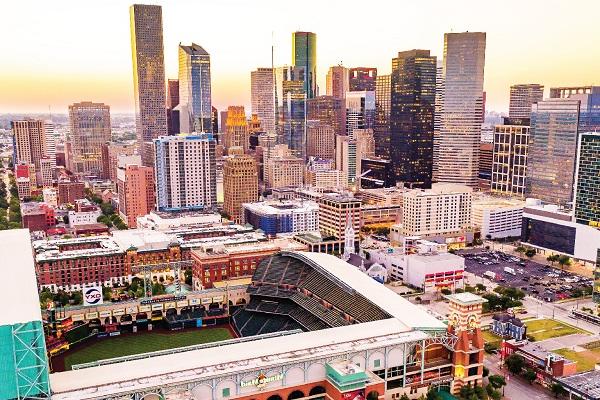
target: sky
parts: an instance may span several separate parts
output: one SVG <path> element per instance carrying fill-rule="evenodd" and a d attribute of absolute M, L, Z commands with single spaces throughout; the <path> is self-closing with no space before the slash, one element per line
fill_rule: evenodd
<path fill-rule="evenodd" d="M 443 53 L 443 33 L 448 32 L 482 31 L 487 33 L 485 80 L 488 110 L 508 111 L 509 85 L 517 83 L 540 83 L 546 86 L 546 95 L 550 86 L 600 84 L 600 24 L 594 23 L 592 15 L 600 15 L 600 0 L 369 0 L 305 0 L 298 2 L 283 0 L 172 0 L 151 2 L 163 6 L 163 27 L 166 72 L 167 78 L 177 78 L 177 45 L 195 42 L 204 47 L 211 55 L 213 105 L 220 109 L 233 105 L 244 105 L 250 113 L 250 72 L 258 67 L 269 67 L 271 63 L 271 43 L 275 46 L 275 65 L 291 64 L 291 36 L 293 31 L 301 30 L 317 32 L 317 74 L 321 94 L 325 94 L 325 75 L 329 66 L 341 63 L 347 67 L 376 66 L 380 75 L 391 71 L 391 60 L 397 52 L 416 48 L 429 50 L 441 60 Z M 66 113 L 69 104 L 86 100 L 110 104 L 112 112 L 133 112 L 134 107 L 129 15 L 130 2 L 122 0 L 78 1 L 0 0 L 0 13 L 0 112 L 41 112 Z"/>

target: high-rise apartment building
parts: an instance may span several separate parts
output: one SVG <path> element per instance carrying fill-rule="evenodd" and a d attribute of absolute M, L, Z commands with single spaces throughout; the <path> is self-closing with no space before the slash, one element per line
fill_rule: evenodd
<path fill-rule="evenodd" d="M 238 223 L 242 221 L 242 217 L 243 213 L 242 204 L 254 202 L 258 201 L 258 173 L 257 164 L 255 158 L 249 155 L 230 155 L 224 163 L 223 170 L 224 204 L 224 211 L 229 215 L 230 219 Z"/>
<path fill-rule="evenodd" d="M 430 50 L 411 50 L 398 53 L 398 57 L 392 60 L 391 88 L 390 142 L 390 158 L 396 182 L 401 180 L 408 186 L 427 188 L 431 187 L 432 173 L 436 75 L 437 58 L 430 55 Z"/>
<path fill-rule="evenodd" d="M 121 156 L 131 156 L 137 153 L 137 143 L 121 143 L 110 142 L 103 144 L 102 153 L 103 171 L 105 175 L 105 179 L 109 179 L 113 182 L 117 182 L 117 176 L 118 158 Z"/>
<path fill-rule="evenodd" d="M 261 122 L 262 128 L 266 133 L 276 133 L 275 124 L 276 113 L 275 104 L 275 96 L 274 73 L 273 68 L 259 68 L 251 73 L 251 95 L 252 113 L 257 115 Z"/>
<path fill-rule="evenodd" d="M 326 96 L 319 96 L 306 100 L 306 107 L 307 121 L 318 121 L 324 124 L 330 125 L 334 129 L 335 133 L 340 135 L 345 134 L 346 130 L 345 125 L 345 100 L 336 98 L 328 95 Z"/>
<path fill-rule="evenodd" d="M 119 214 L 129 228 L 137 228 L 137 217 L 146 215 L 155 208 L 155 194 L 154 171 L 152 167 L 147 167 L 134 164 L 128 164 L 117 169 L 117 184 L 119 200 Z"/>
<path fill-rule="evenodd" d="M 189 46 L 179 45 L 179 98 L 180 120 L 180 131 L 183 133 L 202 132 L 212 133 L 211 79 L 210 68 L 210 55 L 198 44 L 193 43 Z"/>
<path fill-rule="evenodd" d="M 278 155 L 271 157 L 265 165 L 265 182 L 268 188 L 298 187 L 302 186 L 303 182 L 304 168 L 304 163 L 303 159 L 292 155 Z"/>
<path fill-rule="evenodd" d="M 389 159 L 390 155 L 390 125 L 391 103 L 391 75 L 378 75 L 376 78 L 376 88 L 375 92 L 376 110 L 374 133 L 376 145 L 375 151 L 377 156 Z"/>
<path fill-rule="evenodd" d="M 306 146 L 306 102 L 307 94 L 305 91 L 306 76 L 304 67 L 287 67 L 283 69 L 282 84 L 282 102 L 283 102 L 281 119 L 282 127 L 282 135 L 279 143 L 288 145 L 293 154 L 304 159 Z"/>
<path fill-rule="evenodd" d="M 340 240 L 345 240 L 346 227 L 349 225 L 354 229 L 354 232 L 359 232 L 360 228 L 361 200 L 350 196 L 333 194 L 323 195 L 318 201 L 319 205 L 319 228 L 323 236 L 333 236 Z M 358 241 L 358 235 L 354 238 Z"/>
<path fill-rule="evenodd" d="M 225 124 L 226 128 L 223 139 L 223 143 L 226 149 L 234 147 L 241 147 L 246 154 L 249 148 L 249 130 L 244 108 L 243 106 L 228 106 L 227 119 Z"/>
<path fill-rule="evenodd" d="M 11 127 L 13 138 L 13 146 L 14 150 L 13 157 L 13 164 L 17 165 L 18 163 L 35 164 L 36 170 L 40 171 L 40 159 L 46 155 L 47 151 L 46 139 L 47 137 L 45 129 L 46 125 L 43 120 L 27 119 L 22 120 L 11 121 Z"/>
<path fill-rule="evenodd" d="M 326 95 L 331 96 L 336 99 L 343 100 L 346 94 L 349 90 L 349 69 L 341 65 L 330 67 L 326 76 Z"/>
<path fill-rule="evenodd" d="M 527 162 L 530 131 L 530 119 L 504 118 L 504 125 L 496 125 L 494 128 L 494 135 L 492 161 L 491 191 L 496 194 L 521 197 L 524 198 L 527 178 Z"/>
<path fill-rule="evenodd" d="M 71 144 L 70 164 L 69 168 L 73 173 L 88 174 L 94 174 L 97 176 L 103 176 L 102 150 L 102 146 L 111 139 L 110 107 L 102 103 L 84 102 L 73 104 L 69 106 L 69 121 L 70 131 L 69 140 Z"/>
<path fill-rule="evenodd" d="M 168 135 L 175 135 L 180 133 L 180 114 L 179 109 L 175 109 L 179 104 L 179 79 L 169 79 L 167 83 L 167 115 Z"/>
<path fill-rule="evenodd" d="M 376 86 L 377 68 L 371 67 L 356 67 L 349 69 L 349 91 L 376 91 Z"/>
<path fill-rule="evenodd" d="M 483 107 L 483 90 L 486 38 L 486 34 L 478 32 L 466 32 L 464 33 L 446 33 L 444 37 L 444 54 L 443 67 L 444 93 L 441 111 L 440 129 L 439 134 L 434 135 L 434 153 L 433 180 L 440 182 L 452 182 L 477 187 L 478 183 L 479 157 L 479 149 L 481 133 L 481 118 Z"/>
<path fill-rule="evenodd" d="M 50 120 L 44 120 L 44 126 L 46 145 L 46 156 L 51 159 L 53 165 L 53 169 L 56 165 L 56 147 L 59 140 L 57 133 L 54 128 L 54 123 Z"/>
<path fill-rule="evenodd" d="M 353 131 L 356 129 L 373 129 L 375 124 L 375 114 L 376 110 L 375 105 L 375 91 L 352 91 L 347 93 L 345 101 L 346 115 L 345 113 L 346 127 L 346 135 L 353 137 Z"/>
<path fill-rule="evenodd" d="M 441 126 L 441 121 L 442 109 L 444 94 L 444 84 L 443 63 L 443 59 L 438 59 L 436 69 L 436 82 L 435 101 L 434 124 L 434 147 L 435 145 L 435 138 L 439 137 Z M 433 159 L 433 164 L 432 175 L 438 163 L 437 158 L 438 154 L 434 150 Z"/>
<path fill-rule="evenodd" d="M 526 197 L 533 197 L 548 203 L 564 206 L 572 202 L 578 135 L 578 123 L 580 104 L 580 100 L 562 99 L 548 99 L 539 102 L 532 107 L 530 136 L 528 153 L 527 168 Z"/>
<path fill-rule="evenodd" d="M 355 129 L 353 136 L 343 135 L 336 135 L 335 162 L 336 169 L 342 171 L 347 177 L 349 186 L 356 184 L 361 173 L 361 162 L 363 158 L 369 158 L 374 156 L 374 150 L 375 146 L 372 129 Z"/>
<path fill-rule="evenodd" d="M 213 209 L 216 205 L 216 170 L 215 149 L 216 143 L 211 133 L 166 136 L 154 140 L 156 164 L 155 168 L 156 184 L 156 203 L 159 211 L 164 211 L 188 209 Z"/>
<path fill-rule="evenodd" d="M 307 121 L 307 157 L 314 157 L 333 160 L 335 155 L 335 131 L 332 126 L 318 121 Z"/>
<path fill-rule="evenodd" d="M 600 132 L 587 132 L 580 134 L 577 157 L 574 206 L 576 222 L 596 227 L 600 227 Z"/>
<path fill-rule="evenodd" d="M 316 69 L 317 63 L 317 38 L 315 33 L 309 32 L 298 32 L 300 31 L 292 33 L 292 62 L 294 67 L 299 67 L 304 70 L 303 83 L 303 89 L 307 98 L 312 98 L 318 95 L 317 86 L 317 73 Z"/>
<path fill-rule="evenodd" d="M 153 166 L 153 140 L 168 133 L 166 111 L 164 56 L 162 30 L 162 11 L 161 6 L 136 4 L 130 7 L 130 16 L 134 91 L 136 115 L 136 135 L 138 140 L 140 153 L 145 166 Z"/>
<path fill-rule="evenodd" d="M 533 104 L 543 100 L 544 86 L 539 84 L 517 84 L 510 87 L 509 116 L 511 118 L 525 118 L 529 119 L 531 115 L 531 108 Z"/>

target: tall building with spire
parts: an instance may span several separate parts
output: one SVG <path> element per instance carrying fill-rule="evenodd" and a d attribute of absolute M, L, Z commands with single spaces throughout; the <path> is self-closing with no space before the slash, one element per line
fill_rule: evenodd
<path fill-rule="evenodd" d="M 442 103 L 439 135 L 434 136 L 434 158 L 436 162 L 433 169 L 433 181 L 448 182 L 463 184 L 473 187 L 478 187 L 479 159 L 479 154 L 481 131 L 481 118 L 483 110 L 483 93 L 486 35 L 482 32 L 466 32 L 462 33 L 446 33 L 444 37 L 444 52 L 443 69 L 444 95 Z"/>
<path fill-rule="evenodd" d="M 292 58 L 294 67 L 300 67 L 304 69 L 304 82 L 303 87 L 308 99 L 318 95 L 317 90 L 317 73 L 316 69 L 317 63 L 317 37 L 315 33 L 311 32 L 301 32 L 300 31 L 292 33 Z"/>
<path fill-rule="evenodd" d="M 143 164 L 147 166 L 153 166 L 153 140 L 161 136 L 167 135 L 167 127 L 164 59 L 162 21 L 162 11 L 161 6 L 136 4 L 130 7 L 130 22 L 134 89 L 136 120 L 136 133 Z"/>
<path fill-rule="evenodd" d="M 210 55 L 198 44 L 193 43 L 189 46 L 179 44 L 179 98 L 180 120 L 180 131 L 184 133 L 201 132 L 212 133 L 211 81 L 210 62 Z"/>

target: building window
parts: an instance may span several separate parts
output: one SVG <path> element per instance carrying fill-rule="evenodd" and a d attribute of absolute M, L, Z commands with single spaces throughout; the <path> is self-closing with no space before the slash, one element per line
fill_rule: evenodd
<path fill-rule="evenodd" d="M 230 388 L 223 388 L 222 391 L 222 397 L 229 397 L 230 395 Z"/>
<path fill-rule="evenodd" d="M 375 368 L 379 368 L 381 363 L 381 360 L 379 359 L 375 359 L 374 362 L 374 366 Z"/>

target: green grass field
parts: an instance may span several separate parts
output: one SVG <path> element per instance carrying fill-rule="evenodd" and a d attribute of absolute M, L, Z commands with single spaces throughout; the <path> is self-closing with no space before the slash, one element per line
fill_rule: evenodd
<path fill-rule="evenodd" d="M 211 328 L 209 329 L 202 329 L 168 333 L 160 332 L 153 332 L 114 337 L 99 340 L 88 346 L 75 350 L 73 353 L 65 355 L 65 369 L 70 370 L 72 365 L 85 363 L 100 360 L 155 351 L 163 350 L 199 344 L 215 342 L 232 338 L 230 331 L 224 328 Z"/>
<path fill-rule="evenodd" d="M 496 344 L 497 346 L 501 346 L 502 338 L 489 330 L 484 330 L 486 331 L 482 331 L 482 335 L 485 342 L 490 343 Z"/>
<path fill-rule="evenodd" d="M 582 334 L 591 334 L 588 332 L 566 324 L 556 320 L 544 319 L 539 320 L 532 320 L 526 322 L 528 336 L 533 336 L 535 341 L 539 341 L 562 336 L 579 333 Z"/>
<path fill-rule="evenodd" d="M 579 351 L 579 352 L 566 348 L 557 350 L 553 351 L 553 352 L 563 356 L 567 359 L 577 362 L 577 371 L 582 372 L 592 370 L 594 369 L 596 364 L 600 362 L 600 349 L 589 350 Z"/>

